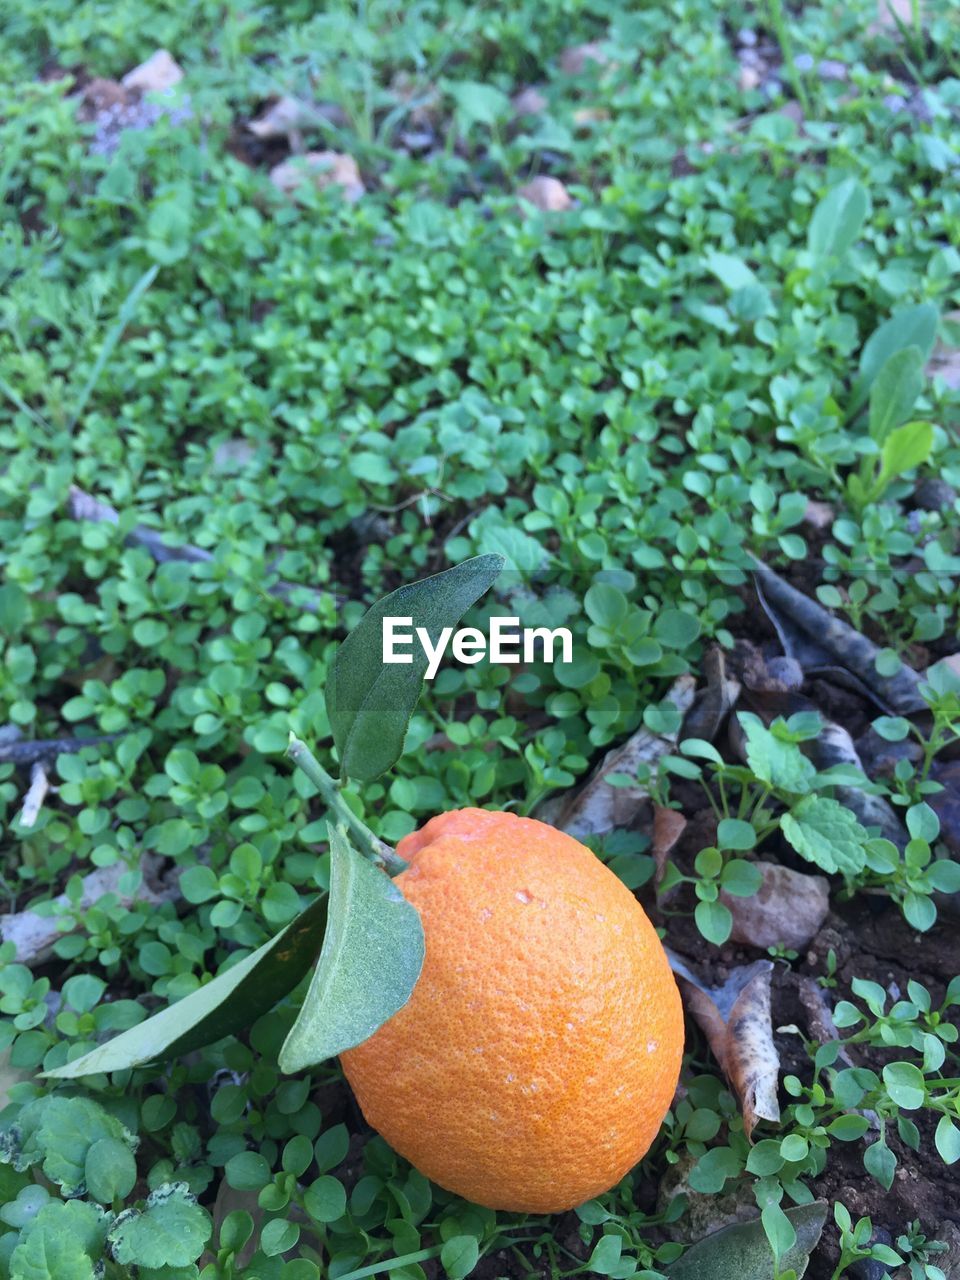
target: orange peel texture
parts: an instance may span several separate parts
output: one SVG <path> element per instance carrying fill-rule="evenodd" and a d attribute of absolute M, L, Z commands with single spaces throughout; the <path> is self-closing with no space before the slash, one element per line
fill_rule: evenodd
<path fill-rule="evenodd" d="M 400 842 L 397 850 L 411 865 L 394 882 L 420 913 L 427 945 L 423 971 L 408 1003 L 364 1043 L 340 1055 L 343 1067 L 366 1119 L 400 1154 L 440 1186 L 488 1207 L 539 1213 L 567 1210 L 614 1186 L 650 1148 L 672 1100 L 679 1075 L 684 1036 L 681 1000 L 662 945 L 639 902 L 586 846 L 546 824 L 509 813 L 464 809 L 439 815 Z"/>

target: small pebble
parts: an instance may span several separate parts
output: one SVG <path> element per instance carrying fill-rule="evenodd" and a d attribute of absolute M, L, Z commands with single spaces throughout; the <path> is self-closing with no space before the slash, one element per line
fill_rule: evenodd
<path fill-rule="evenodd" d="M 952 509 L 957 499 L 957 491 L 949 484 L 940 477 L 927 477 L 917 487 L 914 494 L 914 503 L 916 507 L 924 511 L 933 512 L 939 511 L 945 507 Z"/>
<path fill-rule="evenodd" d="M 848 69 L 845 63 L 831 59 L 824 59 L 819 62 L 817 69 L 821 79 L 827 81 L 846 81 L 848 77 Z"/>
<path fill-rule="evenodd" d="M 794 60 L 797 71 L 806 72 L 811 71 L 815 63 L 812 55 L 805 53 L 797 54 Z"/>
<path fill-rule="evenodd" d="M 885 1264 L 874 1259 L 860 1259 L 852 1264 L 849 1269 L 850 1280 L 883 1280 L 894 1272 Z M 893 1242 L 891 1234 L 881 1226 L 874 1229 L 870 1244 L 882 1243 L 892 1248 Z"/>
<path fill-rule="evenodd" d="M 737 41 L 741 46 L 752 47 L 757 44 L 757 35 L 754 30 L 747 28 L 741 28 L 737 35 Z"/>
<path fill-rule="evenodd" d="M 435 133 L 428 130 L 404 131 L 400 136 L 400 140 L 403 146 L 410 152 L 420 152 L 428 150 L 436 141 Z"/>

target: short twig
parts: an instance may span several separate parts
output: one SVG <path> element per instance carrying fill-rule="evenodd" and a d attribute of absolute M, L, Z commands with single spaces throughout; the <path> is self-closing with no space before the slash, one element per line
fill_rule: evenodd
<path fill-rule="evenodd" d="M 32 765 L 30 786 L 24 798 L 23 804 L 19 817 L 19 825 L 21 829 L 31 828 L 35 825 L 50 787 L 49 778 L 44 764 L 36 760 Z"/>
<path fill-rule="evenodd" d="M 136 525 L 127 536 L 126 544 L 143 547 L 156 560 L 161 563 L 172 561 L 197 562 L 211 562 L 214 555 L 205 549 L 189 543 L 173 546 L 167 545 L 164 534 L 145 525 Z M 118 525 L 120 518 L 119 511 L 72 485 L 69 493 L 68 510 L 73 519 Z M 323 600 L 329 598 L 331 593 L 321 591 L 282 579 L 267 589 L 269 595 L 287 601 L 296 592 L 304 593 L 303 607 L 313 611 L 318 610 Z"/>

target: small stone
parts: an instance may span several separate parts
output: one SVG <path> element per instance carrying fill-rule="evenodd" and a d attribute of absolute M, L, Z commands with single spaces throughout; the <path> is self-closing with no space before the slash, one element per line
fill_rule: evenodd
<path fill-rule="evenodd" d="M 344 199 L 353 204 L 363 196 L 365 190 L 356 160 L 350 155 L 329 151 L 307 153 L 276 165 L 270 172 L 270 181 L 282 191 L 289 194 L 306 182 L 311 182 L 319 189 L 335 186 L 342 187 Z"/>
<path fill-rule="evenodd" d="M 581 44 L 565 49 L 560 56 L 560 67 L 563 72 L 569 75 L 580 75 L 591 61 L 601 67 L 609 65 L 610 59 L 601 42 L 594 41 Z"/>
<path fill-rule="evenodd" d="M 814 61 L 812 55 L 806 53 L 802 53 L 795 56 L 794 63 L 797 70 L 804 73 L 813 69 Z"/>
<path fill-rule="evenodd" d="M 520 188 L 517 194 L 523 200 L 544 212 L 560 212 L 570 210 L 574 203 L 564 184 L 557 179 L 546 175 L 540 175 Z"/>
<path fill-rule="evenodd" d="M 750 92 L 760 87 L 762 77 L 758 69 L 752 66 L 742 65 L 740 71 L 738 79 L 738 86 L 741 92 Z"/>
<path fill-rule="evenodd" d="M 547 111 L 549 104 L 547 98 L 536 87 L 528 86 L 515 95 L 511 104 L 516 115 L 537 115 Z"/>
<path fill-rule="evenodd" d="M 732 918 L 731 940 L 762 949 L 779 945 L 798 951 L 807 946 L 822 926 L 829 909 L 829 883 L 825 877 L 797 872 L 784 866 L 758 860 L 754 865 L 761 871 L 762 883 L 756 894 L 747 898 L 731 895 L 721 889 L 720 900 L 730 911 Z"/>
<path fill-rule="evenodd" d="M 958 495 L 956 490 L 940 477 L 927 477 L 917 487 L 914 494 L 914 505 L 922 510 L 932 512 L 940 511 L 945 507 L 952 509 L 957 500 Z"/>
<path fill-rule="evenodd" d="M 823 59 L 817 65 L 818 74 L 822 80 L 843 82 L 848 79 L 848 69 L 846 64 L 838 60 L 830 59 Z"/>
<path fill-rule="evenodd" d="M 167 92 L 183 79 L 184 73 L 167 49 L 159 49 L 149 58 L 126 74 L 121 82 L 127 90 L 135 90 L 143 94 L 151 92 Z"/>
<path fill-rule="evenodd" d="M 742 28 L 738 31 L 736 39 L 739 45 L 747 47 L 754 47 L 757 43 L 757 34 L 753 29 L 747 28 Z"/>
<path fill-rule="evenodd" d="M 241 471 L 253 458 L 256 452 L 255 448 L 248 440 L 241 438 L 233 438 L 221 442 L 215 448 L 213 458 L 213 471 L 218 474 L 232 474 Z"/>
<path fill-rule="evenodd" d="M 436 135 L 430 130 L 410 130 L 401 133 L 400 140 L 405 149 L 412 153 L 421 153 L 430 149 L 436 141 Z"/>
<path fill-rule="evenodd" d="M 576 125 L 582 127 L 592 124 L 605 122 L 610 119 L 610 114 L 607 109 L 598 107 L 586 107 L 576 110 L 573 114 L 573 120 Z"/>
<path fill-rule="evenodd" d="M 821 530 L 829 528 L 835 519 L 835 510 L 831 504 L 816 500 L 809 500 L 802 519 L 813 528 Z"/>
<path fill-rule="evenodd" d="M 855 1261 L 849 1268 L 849 1273 L 852 1280 L 883 1280 L 894 1272 L 892 1268 L 877 1260 L 868 1258 Z M 890 1232 L 881 1227 L 875 1227 L 869 1244 L 883 1244 L 893 1248 L 893 1240 Z"/>

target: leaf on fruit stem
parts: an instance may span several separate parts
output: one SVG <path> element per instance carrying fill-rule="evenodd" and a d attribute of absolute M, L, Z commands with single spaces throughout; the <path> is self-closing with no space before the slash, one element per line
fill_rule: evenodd
<path fill-rule="evenodd" d="M 210 1044 L 247 1027 L 291 991 L 306 974 L 319 949 L 327 919 L 327 896 L 320 897 L 273 939 L 188 996 L 88 1053 L 44 1074 L 50 1078 L 69 1079 L 104 1072 L 111 1072 L 165 1061 Z"/>
<path fill-rule="evenodd" d="M 748 1139 L 759 1118 L 775 1122 L 780 1118 L 778 1095 L 779 1056 L 773 1041 L 770 998 L 773 963 L 767 959 L 734 969 L 722 987 L 711 988 L 702 983 L 681 956 L 668 950 L 668 958 L 679 983 L 687 1007 L 705 1034 L 716 1059 L 740 1099 L 745 1132 Z"/>
<path fill-rule="evenodd" d="M 424 959 L 424 937 L 419 915 L 385 872 L 355 850 L 340 830 L 330 829 L 331 861 L 329 904 L 329 922 L 319 960 L 299 1014 L 278 1056 L 281 1071 L 296 1073 L 365 1041 L 408 1001 L 419 976 Z"/>
<path fill-rule="evenodd" d="M 401 755 L 405 736 L 429 663 L 423 647 L 417 639 L 401 651 L 413 658 L 410 663 L 386 664 L 383 660 L 383 621 L 386 617 L 411 619 L 404 632 L 423 627 L 435 647 L 443 628 L 452 628 L 493 583 L 505 563 L 500 555 L 482 555 L 468 560 L 438 574 L 399 588 L 373 605 L 339 647 L 326 688 L 327 713 L 340 759 L 342 776 L 370 782 L 391 767 Z"/>
<path fill-rule="evenodd" d="M 771 1250 L 762 1221 L 759 1217 L 749 1222 L 731 1225 L 713 1233 L 689 1248 L 667 1271 L 670 1280 L 702 1280 L 703 1276 L 715 1280 L 771 1280 L 773 1269 Z M 785 1215 L 796 1235 L 795 1243 L 779 1258 L 780 1273 L 793 1269 L 798 1279 L 806 1273 L 810 1255 L 819 1241 L 827 1217 L 827 1204 L 822 1200 L 787 1209 Z"/>

